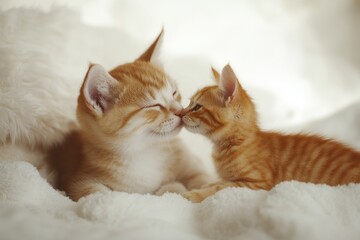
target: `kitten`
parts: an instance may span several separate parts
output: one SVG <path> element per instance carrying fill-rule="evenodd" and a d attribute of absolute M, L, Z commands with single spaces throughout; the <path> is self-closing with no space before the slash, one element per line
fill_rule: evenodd
<path fill-rule="evenodd" d="M 59 170 L 58 187 L 66 192 L 71 199 L 76 200 L 89 194 L 111 190 L 133 193 L 154 193 L 159 195 L 165 192 L 181 192 L 202 186 L 212 181 L 196 158 L 188 152 L 180 139 L 176 137 L 182 127 L 181 118 L 178 113 L 183 109 L 180 103 L 181 97 L 176 85 L 161 69 L 150 62 L 151 58 L 161 35 L 153 43 L 135 62 L 118 66 L 108 73 L 102 66 L 96 64 L 90 66 L 82 85 L 78 99 L 77 115 L 80 128 L 75 132 L 69 135 L 64 145 L 54 150 L 52 155 L 58 157 L 55 161 L 55 167 Z"/>
<path fill-rule="evenodd" d="M 224 182 L 215 183 L 201 189 L 188 192 L 182 195 L 194 202 L 199 202 L 218 191 L 227 187 L 247 187 L 253 189 L 270 189 L 280 182 L 290 180 L 323 184 L 327 184 L 333 186 L 341 184 L 356 183 L 360 182 L 360 153 L 332 140 L 328 140 L 321 137 L 301 134 L 291 135 L 283 135 L 279 133 L 262 131 L 257 124 L 257 115 L 254 104 L 237 79 L 231 67 L 227 65 L 219 75 L 213 68 L 214 77 L 218 79 L 218 86 L 209 86 L 198 91 L 191 99 L 191 103 L 182 113 L 182 119 L 187 129 L 192 132 L 201 134 L 209 138 L 214 143 L 213 157 L 217 171 Z"/>

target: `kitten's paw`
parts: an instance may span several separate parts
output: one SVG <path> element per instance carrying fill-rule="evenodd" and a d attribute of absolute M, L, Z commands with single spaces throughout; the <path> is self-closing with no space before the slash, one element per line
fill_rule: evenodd
<path fill-rule="evenodd" d="M 187 191 L 186 187 L 181 183 L 179 182 L 171 182 L 173 183 L 169 183 L 162 186 L 155 192 L 155 195 L 160 196 L 167 192 L 174 193 L 182 193 Z"/>
<path fill-rule="evenodd" d="M 192 190 L 194 191 L 190 191 L 182 193 L 181 195 L 185 198 L 194 203 L 199 203 L 203 201 L 207 196 L 202 193 L 204 192 L 197 190 Z"/>
<path fill-rule="evenodd" d="M 222 186 L 226 184 L 224 181 L 220 181 L 222 182 L 216 182 L 205 184 L 201 186 L 201 189 L 211 188 L 219 186 Z"/>

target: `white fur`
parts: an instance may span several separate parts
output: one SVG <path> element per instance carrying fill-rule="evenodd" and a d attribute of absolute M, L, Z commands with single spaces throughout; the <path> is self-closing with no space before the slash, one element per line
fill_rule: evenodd
<path fill-rule="evenodd" d="M 137 136 L 132 139 L 127 141 L 126 145 L 117 146 L 123 153 L 125 149 L 126 154 L 122 154 L 122 159 L 126 160 L 122 163 L 125 167 L 118 171 L 118 176 L 122 176 L 120 181 L 122 182 L 121 188 L 114 190 L 140 193 L 152 193 L 159 189 L 163 184 L 175 179 L 175 175 L 169 178 L 168 167 L 174 164 L 174 158 L 167 151 L 167 153 L 161 150 L 161 146 L 153 144 L 150 139 L 145 139 L 144 136 Z"/>
<path fill-rule="evenodd" d="M 71 124 L 75 119 L 75 110 L 80 87 L 87 69 L 89 62 L 100 62 L 108 66 L 118 63 L 132 60 L 134 53 L 134 43 L 120 33 L 113 30 L 109 31 L 101 29 L 90 28 L 81 24 L 76 14 L 69 10 L 61 8 L 55 8 L 48 13 L 37 10 L 19 8 L 0 13 L 0 53 L 0 144 L 10 143 L 15 144 L 23 144 L 31 146 L 49 146 L 59 142 L 63 139 L 64 134 L 70 130 Z"/>
<path fill-rule="evenodd" d="M 68 123 L 75 120 L 76 97 L 81 81 L 81 76 L 74 72 L 74 68 L 66 62 L 71 53 L 66 47 L 58 44 L 67 42 L 67 40 L 71 24 L 78 24 L 74 16 L 65 11 L 55 11 L 48 14 L 23 10 L 14 10 L 0 14 L 0 21 L 2 25 L 0 44 L 2 51 L 0 55 L 0 77 L 1 81 L 0 98 L 1 105 L 0 112 L 0 143 L 10 142 L 31 145 L 48 145 L 59 141 L 68 129 Z M 36 32 L 48 32 L 46 39 Z M 65 20 L 60 23 L 54 24 L 60 17 Z M 78 62 L 79 57 L 75 57 L 74 62 Z M 10 28 L 13 30 L 4 32 Z M 41 21 L 41 26 L 37 25 Z M 60 30 L 61 34 L 57 34 Z"/>

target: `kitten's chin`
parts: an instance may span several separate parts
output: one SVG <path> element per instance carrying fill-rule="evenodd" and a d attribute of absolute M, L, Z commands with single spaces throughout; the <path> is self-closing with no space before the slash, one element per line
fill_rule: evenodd
<path fill-rule="evenodd" d="M 178 135 L 181 130 L 183 125 L 181 124 L 180 124 L 176 126 L 172 129 L 168 131 L 164 131 L 158 132 L 160 131 L 155 131 L 155 130 L 151 132 L 152 135 L 160 138 L 165 138 L 174 137 Z"/>
<path fill-rule="evenodd" d="M 186 125 L 186 124 L 184 125 L 187 130 L 191 132 L 196 133 L 202 134 L 201 132 L 200 125 L 196 125 L 194 126 Z"/>

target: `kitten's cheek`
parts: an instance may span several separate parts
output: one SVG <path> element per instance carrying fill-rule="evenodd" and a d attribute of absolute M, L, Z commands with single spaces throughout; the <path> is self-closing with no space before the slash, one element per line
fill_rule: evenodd
<path fill-rule="evenodd" d="M 200 126 L 199 125 L 199 124 L 194 121 L 189 117 L 188 116 L 184 116 L 182 119 L 185 127 L 186 129 L 192 132 L 196 132 L 198 131 Z"/>
<path fill-rule="evenodd" d="M 183 116 L 181 119 L 183 123 L 183 124 L 188 125 L 189 125 L 189 122 L 190 120 L 187 116 Z"/>
<path fill-rule="evenodd" d="M 187 115 L 182 118 L 183 122 L 185 122 L 185 123 L 190 125 L 194 125 L 197 123 L 193 120 L 195 119 L 193 119 Z"/>

